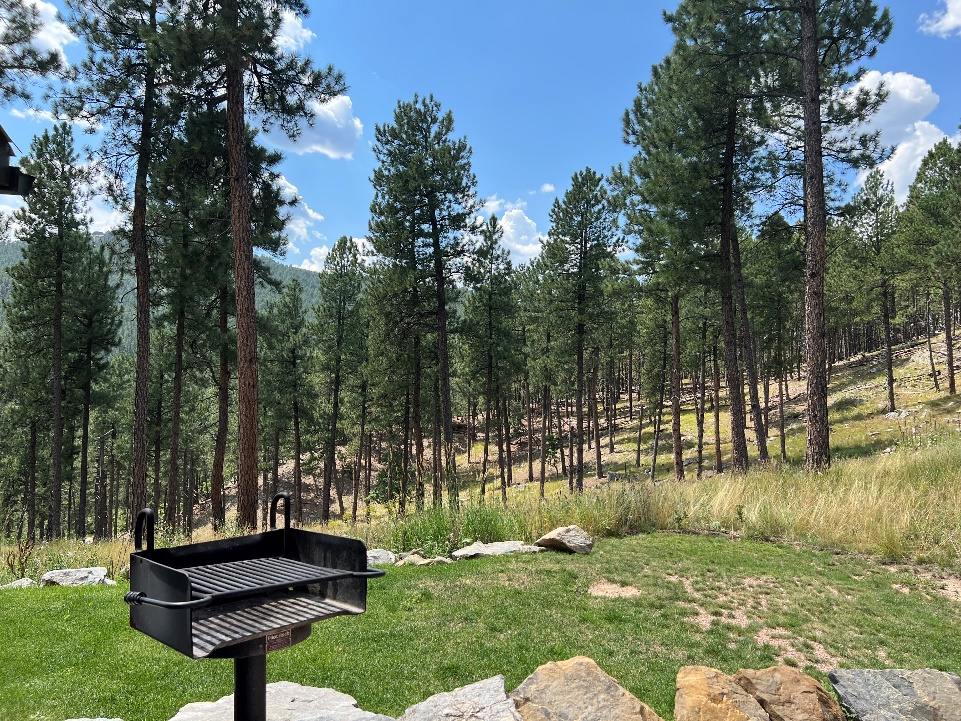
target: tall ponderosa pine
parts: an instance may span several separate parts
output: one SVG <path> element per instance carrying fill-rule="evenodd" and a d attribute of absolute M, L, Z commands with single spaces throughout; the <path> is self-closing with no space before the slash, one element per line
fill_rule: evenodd
<path fill-rule="evenodd" d="M 345 387 L 354 380 L 359 369 L 357 361 L 361 355 L 363 329 L 360 303 L 364 277 L 363 269 L 357 246 L 353 240 L 345 236 L 337 240 L 326 259 L 320 279 L 321 302 L 315 309 L 316 319 L 312 335 L 321 349 L 320 368 L 329 404 L 329 420 L 325 438 L 321 519 L 325 524 L 330 518 L 330 494 L 337 468 L 336 450 L 343 412 L 341 406 Z"/>
<path fill-rule="evenodd" d="M 150 366 L 150 262 L 147 227 L 148 178 L 157 153 L 158 136 L 174 124 L 159 88 L 169 84 L 169 77 L 164 71 L 167 56 L 162 29 L 170 8 L 163 0 L 110 0 L 104 4 L 70 0 L 71 27 L 87 44 L 87 56 L 76 69 L 75 83 L 66 86 L 55 107 L 99 130 L 102 138 L 96 153 L 110 173 L 112 191 L 118 200 L 127 201 L 127 188 L 132 184 L 132 210 L 129 243 L 136 276 L 136 365 L 133 414 L 133 455 L 130 501 L 132 514 L 146 505 L 148 397 Z"/>
<path fill-rule="evenodd" d="M 587 167 L 573 175 L 571 187 L 565 192 L 563 199 L 555 199 L 550 213 L 551 227 L 542 252 L 546 282 L 557 288 L 558 302 L 566 326 L 564 330 L 572 339 L 576 362 L 575 372 L 576 454 L 573 477 L 576 491 L 583 491 L 585 426 L 585 384 L 586 376 L 585 355 L 596 320 L 603 309 L 603 288 L 604 270 L 613 260 L 620 241 L 616 226 L 616 212 L 603 177 Z M 603 469 L 597 468 L 598 476 Z"/>
<path fill-rule="evenodd" d="M 453 138 L 454 120 L 451 111 L 442 112 L 440 103 L 431 96 L 424 98 L 415 95 L 412 102 L 398 102 L 392 124 L 378 125 L 375 131 L 374 154 L 378 161 L 372 180 L 376 194 L 371 206 L 371 240 L 378 255 L 403 261 L 396 253 L 401 247 L 410 254 L 412 280 L 434 296 L 431 313 L 435 321 L 438 403 L 443 435 L 443 475 L 452 497 L 451 502 L 456 503 L 456 468 L 454 451 L 449 342 L 449 297 L 452 291 L 451 276 L 459 271 L 469 251 L 467 234 L 477 207 L 476 180 L 471 169 L 471 149 L 465 138 Z M 415 384 L 419 383 L 419 373 L 414 373 Z"/>
<path fill-rule="evenodd" d="M 16 219 L 20 227 L 17 237 L 26 243 L 23 261 L 11 270 L 12 286 L 7 318 L 13 334 L 32 335 L 36 340 L 23 348 L 33 347 L 50 362 L 51 476 L 47 537 L 58 538 L 63 533 L 62 504 L 65 393 L 64 386 L 64 334 L 66 294 L 86 235 L 84 201 L 80 194 L 88 174 L 78 166 L 79 158 L 74 151 L 71 128 L 62 122 L 33 140 L 29 155 L 20 162 L 24 170 L 37 180 L 24 208 L 17 212 Z"/>
<path fill-rule="evenodd" d="M 250 212 L 252 194 L 247 153 L 246 112 L 253 112 L 266 127 L 277 123 L 291 139 L 300 133 L 300 123 L 312 122 L 315 103 L 324 103 L 347 90 L 342 75 L 331 66 L 317 70 L 310 59 L 283 51 L 276 40 L 285 14 L 307 15 L 307 4 L 299 0 L 285 0 L 268 4 L 243 0 L 224 0 L 218 3 L 192 2 L 187 5 L 184 25 L 176 37 L 173 58 L 179 84 L 186 98 L 205 106 L 226 101 L 227 162 L 230 181 L 231 232 L 233 237 L 236 308 L 238 383 L 238 522 L 242 528 L 253 529 L 257 522 L 258 416 L 257 330 L 256 323 L 253 242 Z"/>

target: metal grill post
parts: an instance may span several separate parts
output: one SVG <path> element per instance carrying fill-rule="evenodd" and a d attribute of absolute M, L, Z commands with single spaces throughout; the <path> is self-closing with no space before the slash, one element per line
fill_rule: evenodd
<path fill-rule="evenodd" d="M 267 682 L 266 665 L 267 657 L 265 654 L 234 658 L 234 721 L 266 721 L 266 686 Z"/>

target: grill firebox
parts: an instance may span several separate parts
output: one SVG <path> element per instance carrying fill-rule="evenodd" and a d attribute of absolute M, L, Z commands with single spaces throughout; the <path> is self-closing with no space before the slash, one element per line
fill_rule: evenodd
<path fill-rule="evenodd" d="M 130 626 L 193 658 L 235 658 L 235 721 L 266 721 L 266 654 L 309 638 L 312 623 L 339 615 L 356 615 L 366 611 L 367 579 L 384 575 L 383 570 L 367 568 L 366 547 L 361 541 L 290 528 L 290 494 L 282 493 L 274 497 L 270 510 L 271 530 L 260 534 L 162 549 L 154 549 L 154 513 L 148 508 L 139 513 L 135 529 L 135 551 L 130 558 L 130 592 L 124 596 L 130 607 Z M 275 528 L 278 501 L 284 500 L 285 528 Z"/>

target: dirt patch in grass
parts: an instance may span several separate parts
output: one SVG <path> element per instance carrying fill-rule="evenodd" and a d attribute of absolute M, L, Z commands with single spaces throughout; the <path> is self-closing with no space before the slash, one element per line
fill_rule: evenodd
<path fill-rule="evenodd" d="M 629 598 L 641 595 L 641 590 L 634 586 L 623 586 L 603 580 L 594 582 L 590 585 L 589 590 L 590 595 L 597 597 L 614 598 Z"/>
<path fill-rule="evenodd" d="M 839 665 L 841 659 L 829 653 L 821 643 L 814 641 L 805 641 L 797 638 L 784 628 L 762 628 L 755 636 L 756 642 L 760 645 L 769 645 L 777 650 L 777 658 L 780 663 L 793 663 L 802 668 L 808 665 L 812 665 L 822 672 L 826 673 Z"/>

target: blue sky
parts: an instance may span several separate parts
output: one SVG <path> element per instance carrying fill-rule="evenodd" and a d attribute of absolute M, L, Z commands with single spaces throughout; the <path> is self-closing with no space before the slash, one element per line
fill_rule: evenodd
<path fill-rule="evenodd" d="M 507 243 L 517 263 L 528 259 L 539 251 L 539 238 L 549 230 L 548 214 L 553 198 L 563 193 L 573 173 L 588 165 L 603 173 L 632 154 L 621 142 L 621 116 L 654 64 L 670 51 L 671 35 L 660 16 L 665 3 L 648 0 L 595 0 L 589 3 L 564 0 L 494 0 L 477 5 L 439 0 L 406 2 L 339 0 L 310 2 L 311 16 L 285 23 L 283 44 L 343 70 L 350 88 L 347 95 L 317 109 L 317 120 L 295 144 L 271 132 L 264 139 L 285 151 L 281 170 L 289 190 L 304 200 L 292 214 L 286 263 L 320 269 L 328 248 L 342 235 L 360 238 L 366 234 L 374 158 L 371 148 L 376 124 L 390 122 L 397 102 L 430 93 L 454 114 L 456 135 L 465 135 L 473 148 L 473 165 L 486 213 L 497 212 L 505 225 Z M 961 111 L 961 0 L 898 0 L 888 3 L 894 19 L 893 35 L 870 62 L 866 83 L 885 82 L 891 97 L 874 122 L 887 144 L 898 148 L 884 167 L 902 199 L 926 150 L 946 135 L 957 138 Z M 0 108 L 0 122 L 25 152 L 32 136 L 50 126 L 49 114 L 40 102 L 31 110 L 19 104 Z M 55 23 L 53 8 L 43 0 L 34 0 L 49 19 L 41 43 L 63 49 L 69 61 L 81 58 L 83 48 Z M 118 216 L 101 200 L 91 207 L 94 230 L 107 230 Z M 17 202 L 4 195 L 0 207 Z"/>

